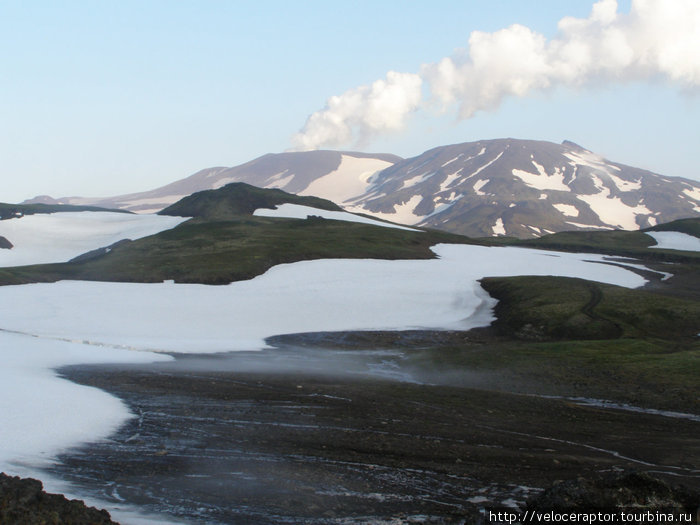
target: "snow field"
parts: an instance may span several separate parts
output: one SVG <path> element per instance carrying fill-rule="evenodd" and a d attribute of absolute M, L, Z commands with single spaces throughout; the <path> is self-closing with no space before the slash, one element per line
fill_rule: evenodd
<path fill-rule="evenodd" d="M 151 215 L 141 215 L 111 212 L 60 212 L 62 213 L 28 215 L 17 218 L 0 221 L 0 236 L 4 236 L 15 246 L 11 249 L 0 249 L 0 267 L 17 266 L 35 264 L 65 262 L 79 255 L 98 248 L 108 246 L 122 239 L 136 239 L 151 235 L 176 226 L 188 218 Z"/>
<path fill-rule="evenodd" d="M 306 219 L 310 216 L 319 216 L 331 220 L 336 220 L 361 223 L 385 227 L 414 231 L 421 231 L 416 229 L 380 221 L 346 212 L 332 211 L 294 204 L 288 203 L 277 205 L 276 209 L 259 208 L 252 213 L 257 216 L 285 218 Z"/>
<path fill-rule="evenodd" d="M 651 248 L 680 250 L 689 251 L 700 251 L 700 240 L 699 238 L 683 233 L 682 232 L 670 232 L 644 232 L 653 238 L 658 243 L 654 246 L 649 247 Z"/>
<path fill-rule="evenodd" d="M 459 245 L 439 245 L 434 247 L 438 260 L 316 260 L 276 266 L 257 278 L 221 286 L 165 283 L 151 284 L 66 281 L 55 283 L 0 287 L 0 353 L 4 364 L 0 372 L 0 469 L 10 472 L 46 463 L 63 449 L 107 437 L 131 415 L 120 401 L 101 391 L 74 384 L 57 377 L 53 369 L 67 364 L 117 362 L 147 362 L 170 358 L 150 351 L 207 353 L 264 348 L 267 336 L 297 332 L 353 330 L 465 329 L 490 324 L 495 301 L 476 282 L 482 277 L 532 274 L 580 277 L 634 288 L 645 283 L 641 276 L 618 266 L 599 264 L 604 258 L 599 255 L 545 252 L 529 249 Z"/>
<path fill-rule="evenodd" d="M 341 155 L 341 163 L 337 169 L 313 181 L 298 194 L 305 195 L 322 196 L 337 203 L 341 203 L 365 193 L 370 185 L 370 178 L 374 174 L 393 165 L 392 162 L 371 158 L 354 157 L 349 155 Z"/>
<path fill-rule="evenodd" d="M 459 245 L 438 245 L 433 249 L 441 258 L 430 260 L 316 260 L 276 266 L 254 279 L 221 286 L 164 283 L 153 284 L 68 281 L 0 288 L 0 328 L 45 337 L 170 352 L 217 352 L 263 348 L 265 338 L 277 334 L 312 331 L 434 329 L 468 329 L 489 324 L 493 301 L 478 285 L 477 280 L 485 276 L 534 275 L 558 275 L 584 278 L 631 287 L 641 286 L 646 281 L 636 274 L 615 266 L 593 263 L 604 260 L 602 256 L 586 254 L 558 254 L 529 249 Z"/>
<path fill-rule="evenodd" d="M 15 333 L 0 332 L 0 343 L 3 365 L 0 370 L 0 470 L 9 473 L 23 466 L 42 466 L 53 460 L 55 455 L 66 448 L 107 438 L 132 415 L 119 399 L 97 389 L 77 384 L 58 378 L 51 368 L 74 364 L 152 362 L 171 359 L 170 356 L 110 348 L 97 348 L 82 344 L 37 338 Z"/>

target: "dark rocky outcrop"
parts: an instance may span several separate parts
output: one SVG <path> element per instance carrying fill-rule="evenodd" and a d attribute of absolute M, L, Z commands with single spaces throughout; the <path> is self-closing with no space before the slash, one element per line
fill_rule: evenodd
<path fill-rule="evenodd" d="M 638 509 L 651 512 L 680 513 L 692 514 L 693 519 L 697 519 L 697 514 L 700 503 L 700 494 L 681 486 L 672 486 L 661 480 L 646 473 L 627 472 L 611 474 L 595 479 L 581 478 L 560 482 L 545 491 L 528 503 L 527 509 L 531 511 L 554 511 L 561 512 L 584 511 L 604 511 Z"/>
<path fill-rule="evenodd" d="M 13 477 L 0 472 L 0 523 L 4 524 L 27 525 L 34 524 L 59 525 L 119 525 L 112 521 L 107 511 L 86 506 L 82 500 L 69 500 L 62 495 L 44 493 L 42 483 L 36 479 Z"/>

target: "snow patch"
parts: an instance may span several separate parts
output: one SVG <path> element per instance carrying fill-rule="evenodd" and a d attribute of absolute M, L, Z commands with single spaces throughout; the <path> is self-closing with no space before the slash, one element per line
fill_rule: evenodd
<path fill-rule="evenodd" d="M 494 163 L 502 156 L 504 152 L 500 152 L 496 157 L 478 169 L 470 175 L 466 177 L 467 179 L 475 176 L 485 169 L 487 168 Z"/>
<path fill-rule="evenodd" d="M 111 212 L 61 212 L 61 213 L 27 215 L 22 217 L 0 221 L 0 236 L 10 239 L 14 246 L 11 250 L 0 250 L 0 267 L 66 262 L 73 258 L 92 250 L 110 245 L 124 239 L 139 239 L 174 227 L 188 219 L 183 217 L 164 216 L 145 214 L 134 214 Z"/>
<path fill-rule="evenodd" d="M 441 165 L 443 168 L 448 165 L 454 162 L 464 155 L 462 154 L 461 154 L 457 156 L 450 160 L 449 160 Z"/>
<path fill-rule="evenodd" d="M 520 179 L 527 185 L 533 188 L 541 190 L 554 190 L 571 192 L 571 190 L 564 182 L 564 174 L 558 166 L 552 175 L 548 174 L 542 165 L 532 160 L 532 164 L 538 170 L 537 174 L 514 168 L 512 170 L 512 174 Z"/>
<path fill-rule="evenodd" d="M 283 218 L 306 219 L 312 216 L 321 217 L 325 219 L 360 223 L 392 228 L 414 231 L 421 231 L 416 229 L 380 221 L 346 212 L 324 210 L 318 208 L 288 203 L 276 206 L 276 209 L 261 208 L 254 211 L 253 215 L 258 216 Z"/>
<path fill-rule="evenodd" d="M 369 180 L 372 175 L 392 165 L 392 162 L 369 158 L 360 158 L 347 155 L 341 155 L 341 162 L 337 169 L 315 180 L 300 192 L 299 195 L 318 195 L 338 203 L 344 202 L 365 193 L 371 183 Z"/>
<path fill-rule="evenodd" d="M 461 194 L 456 198 L 452 197 L 448 202 L 443 202 L 439 204 L 434 208 L 433 212 L 427 215 L 423 219 L 424 222 L 427 219 L 445 211 L 451 208 L 457 201 L 463 197 L 463 194 Z"/>
<path fill-rule="evenodd" d="M 422 202 L 423 198 L 421 195 L 414 195 L 407 201 L 393 206 L 394 212 L 379 212 L 369 211 L 359 206 L 353 207 L 346 207 L 349 211 L 356 210 L 363 213 L 367 213 L 377 218 L 403 224 L 409 224 L 414 225 L 423 220 L 427 216 L 421 216 L 414 213 L 415 208 Z"/>
<path fill-rule="evenodd" d="M 637 190 L 641 189 L 642 185 L 641 180 L 633 182 L 625 180 L 609 172 L 608 171 L 608 175 L 617 188 L 621 191 L 625 192 Z"/>
<path fill-rule="evenodd" d="M 506 232 L 502 218 L 498 218 L 496 222 L 492 227 L 493 235 L 496 236 L 500 235 L 504 235 L 507 233 Z"/>
<path fill-rule="evenodd" d="M 96 388 L 79 385 L 59 378 L 52 368 L 75 364 L 110 363 L 141 363 L 170 360 L 169 356 L 106 347 L 94 348 L 83 344 L 45 339 L 0 331 L 0 345 L 3 365 L 0 369 L 0 413 L 3 423 L 0 427 L 0 470 L 11 473 L 19 463 L 42 467 L 51 462 L 56 454 L 69 447 L 105 439 L 132 416 L 125 404 L 118 399 Z M 92 318 L 74 304 L 76 314 L 89 323 Z"/>
<path fill-rule="evenodd" d="M 632 207 L 625 204 L 617 197 L 611 197 L 609 189 L 603 185 L 602 180 L 595 175 L 592 175 L 593 182 L 597 189 L 599 189 L 599 193 L 586 195 L 576 195 L 578 199 L 586 203 L 602 222 L 611 226 L 628 230 L 636 230 L 639 228 L 636 220 L 637 215 L 649 215 L 653 212 L 642 204 Z"/>
<path fill-rule="evenodd" d="M 569 151 L 571 152 L 564 153 L 564 156 L 573 161 L 574 165 L 582 165 L 590 167 L 594 169 L 602 171 L 611 176 L 611 170 L 622 171 L 619 167 L 609 164 L 601 157 L 589 151 L 579 152 Z"/>
<path fill-rule="evenodd" d="M 564 215 L 570 217 L 579 217 L 579 211 L 576 207 L 572 205 L 562 204 L 552 204 L 556 209 Z"/>
<path fill-rule="evenodd" d="M 430 178 L 436 172 L 426 172 L 424 174 L 412 177 L 403 181 L 400 189 L 413 187 L 421 182 Z"/>
<path fill-rule="evenodd" d="M 667 249 L 689 251 L 700 251 L 700 239 L 696 237 L 680 232 L 667 231 L 669 232 L 644 232 L 649 236 L 653 237 L 657 244 L 650 248 L 659 249 Z"/>
<path fill-rule="evenodd" d="M 700 188 L 686 188 L 682 190 L 684 194 L 691 198 L 692 199 L 698 201 L 700 201 Z"/>
<path fill-rule="evenodd" d="M 485 186 L 489 181 L 488 179 L 480 179 L 475 183 L 473 187 L 476 194 L 480 196 L 484 196 L 487 194 L 483 192 L 482 193 L 481 188 Z"/>
<path fill-rule="evenodd" d="M 572 222 L 573 221 L 566 221 L 567 224 L 570 224 L 577 227 L 585 229 L 591 229 L 604 230 L 608 231 L 614 228 L 607 226 L 591 225 Z M 548 232 L 551 233 L 553 232 Z"/>
<path fill-rule="evenodd" d="M 440 188 L 439 192 L 447 190 L 454 182 L 456 180 L 460 178 L 460 173 L 463 168 L 461 168 L 458 171 L 448 175 L 447 176 L 444 181 L 440 184 Z"/>

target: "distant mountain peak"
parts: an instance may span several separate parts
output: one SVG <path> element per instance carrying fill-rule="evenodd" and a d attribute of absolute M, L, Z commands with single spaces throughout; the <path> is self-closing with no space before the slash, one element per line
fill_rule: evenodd
<path fill-rule="evenodd" d="M 559 144 L 538 140 L 500 138 L 435 147 L 415 157 L 404 159 L 393 155 L 325 150 L 268 154 L 232 168 L 209 168 L 155 190 L 105 199 L 66 198 L 57 201 L 69 204 L 90 204 L 141 212 L 155 212 L 197 191 L 219 188 L 233 182 L 244 182 L 261 188 L 276 188 L 303 196 L 316 196 L 331 200 L 349 211 L 366 214 L 398 223 L 428 227 L 474 236 L 506 235 L 527 238 L 565 230 L 640 229 L 666 222 L 700 215 L 700 183 L 691 180 L 668 177 L 610 161 L 569 140 Z M 57 202 L 43 195 L 42 202 Z"/>
<path fill-rule="evenodd" d="M 575 143 L 573 142 L 568 140 L 564 140 L 561 144 L 566 147 L 570 148 L 571 149 L 583 151 L 590 151 Z"/>

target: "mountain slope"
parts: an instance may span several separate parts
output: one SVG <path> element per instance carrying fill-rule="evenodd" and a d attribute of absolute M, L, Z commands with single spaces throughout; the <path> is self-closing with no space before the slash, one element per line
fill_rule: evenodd
<path fill-rule="evenodd" d="M 397 163 L 376 176 L 365 194 L 343 204 L 349 210 L 360 211 L 398 222 L 438 228 L 473 236 L 507 235 L 526 238 L 559 231 L 582 229 L 626 229 L 633 230 L 700 214 L 700 183 L 683 179 L 666 177 L 643 170 L 608 161 L 570 142 L 556 143 L 510 139 L 497 139 L 440 147 Z"/>
<path fill-rule="evenodd" d="M 264 155 L 249 162 L 232 168 L 218 167 L 204 169 L 186 178 L 150 191 L 105 198 L 67 197 L 56 199 L 43 195 L 27 201 L 27 203 L 96 205 L 106 207 L 114 207 L 141 213 L 152 213 L 160 210 L 195 192 L 220 188 L 232 182 L 243 182 L 263 188 L 281 188 L 288 192 L 304 195 L 317 195 L 339 202 L 362 193 L 369 184 L 368 180 L 375 173 L 399 161 L 400 157 L 388 154 L 370 154 L 354 152 L 322 151 L 310 151 Z"/>
<path fill-rule="evenodd" d="M 152 191 L 104 199 L 67 198 L 56 201 L 45 196 L 28 202 L 59 202 L 117 207 L 138 212 L 155 212 L 194 192 L 222 187 L 232 182 L 242 182 L 263 188 L 277 188 L 303 196 L 314 195 L 334 201 L 348 211 L 362 213 L 401 224 L 424 226 L 476 237 L 505 235 L 522 238 L 530 238 L 561 231 L 580 230 L 640 229 L 671 221 L 700 215 L 700 182 L 670 177 L 609 161 L 569 141 L 558 144 L 543 141 L 496 139 L 438 147 L 412 158 L 403 160 L 396 156 L 332 151 L 293 152 L 266 155 L 234 168 L 208 168 L 189 177 Z"/>

